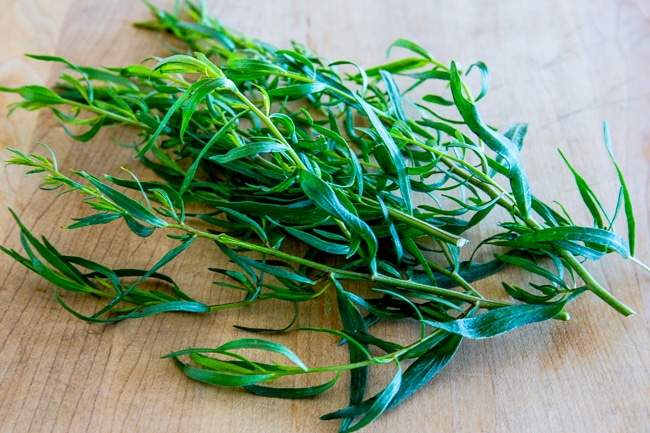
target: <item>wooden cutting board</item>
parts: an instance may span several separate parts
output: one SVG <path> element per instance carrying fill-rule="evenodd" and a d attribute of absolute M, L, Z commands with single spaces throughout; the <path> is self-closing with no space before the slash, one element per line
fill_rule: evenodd
<path fill-rule="evenodd" d="M 619 183 L 603 145 L 602 123 L 609 120 L 615 153 L 631 189 L 638 221 L 638 258 L 649 263 L 650 141 L 650 2 L 593 0 L 526 2 L 511 0 L 414 1 L 374 0 L 307 2 L 295 0 L 209 0 L 210 11 L 227 25 L 281 47 L 293 40 L 304 42 L 326 58 L 354 60 L 368 68 L 385 60 L 385 48 L 399 37 L 411 39 L 428 48 L 444 63 L 455 59 L 466 65 L 483 59 L 492 71 L 491 91 L 480 107 L 488 121 L 501 129 L 517 121 L 531 124 L 523 153 L 534 193 L 546 200 L 557 199 L 579 213 L 580 199 L 570 173 L 562 164 L 556 148 L 561 149 L 611 208 L 615 203 Z M 283 325 L 292 312 L 278 305 L 201 317 L 166 315 L 112 325 L 88 324 L 69 315 L 56 303 L 50 285 L 5 257 L 0 257 L 0 432 L 335 432 L 337 423 L 317 420 L 319 415 L 345 406 L 345 380 L 319 398 L 302 401 L 264 399 L 236 390 L 211 387 L 187 380 L 162 354 L 189 346 L 214 346 L 244 335 L 232 328 L 233 323 Z M 420 392 L 373 424 L 367 431 L 380 432 L 646 432 L 650 431 L 650 276 L 620 258 L 612 257 L 588 264 L 590 271 L 639 314 L 625 319 L 589 293 L 571 306 L 572 321 L 540 323 L 488 341 L 466 341 L 451 364 Z M 58 55 L 88 65 L 121 66 L 166 53 L 153 34 L 132 28 L 131 22 L 148 19 L 148 8 L 131 0 L 4 0 L 0 23 L 0 86 L 52 83 L 61 67 L 24 58 L 23 53 Z M 86 211 L 78 198 L 39 191 L 37 177 L 23 177 L 21 168 L 0 167 L 0 243 L 18 249 L 20 235 L 7 209 L 11 206 L 35 234 L 44 234 L 65 253 L 85 255 L 113 267 L 151 265 L 170 245 L 162 236 L 136 240 L 118 225 L 67 232 L 59 228 Z M 16 112 L 6 119 L 6 106 L 18 97 L 0 93 L 0 159 L 10 156 L 4 146 L 39 153 L 38 141 L 51 145 L 63 167 L 79 168 L 95 174 L 119 174 L 121 165 L 143 174 L 131 151 L 114 145 L 111 136 L 128 141 L 131 131 L 107 131 L 86 145 L 70 140 L 48 112 Z M 219 300 L 224 294 L 212 288 L 209 272 L 182 272 L 186 269 L 203 269 L 224 259 L 207 248 L 204 254 L 186 255 L 166 269 L 186 290 Z M 295 350 L 309 366 L 344 360 L 343 350 L 312 335 L 293 332 L 277 339 Z M 309 305 L 301 325 L 334 324 L 325 304 Z M 382 384 L 389 379 L 389 371 L 378 370 L 375 379 Z M 154 0 L 155 5 L 172 8 L 172 0 Z"/>

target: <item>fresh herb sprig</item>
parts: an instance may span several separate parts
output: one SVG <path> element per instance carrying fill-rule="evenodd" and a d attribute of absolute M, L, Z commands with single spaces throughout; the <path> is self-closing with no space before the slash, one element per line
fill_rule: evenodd
<path fill-rule="evenodd" d="M 481 72 L 482 88 L 474 99 L 457 63 L 445 66 L 415 43 L 399 39 L 390 49 L 406 49 L 412 56 L 366 70 L 352 62 L 327 62 L 299 44 L 283 51 L 227 29 L 207 14 L 204 5 L 187 4 L 187 20 L 149 5 L 156 20 L 139 26 L 171 33 L 189 49 L 157 60 L 157 64 L 104 69 L 77 65 L 59 57 L 31 56 L 40 60 L 62 62 L 68 68 L 55 88 L 32 86 L 1 90 L 19 93 L 24 99 L 11 108 L 50 109 L 75 140 L 90 141 L 103 127 L 128 125 L 140 131 L 133 152 L 162 179 L 150 182 L 108 176 L 103 180 L 79 170 L 69 177 L 60 171 L 54 159 L 15 151 L 8 163 L 29 167 L 31 173 L 44 173 L 44 188 L 80 192 L 97 213 L 76 219 L 68 228 L 74 229 L 122 220 L 137 237 L 163 230 L 180 243 L 148 270 L 110 269 L 88 259 L 60 254 L 45 238 L 38 240 L 17 218 L 26 255 L 1 247 L 4 252 L 61 289 L 98 296 L 103 306 L 90 316 L 74 310 L 54 291 L 63 308 L 88 321 L 113 321 L 167 312 L 207 313 L 276 298 L 295 304 L 297 321 L 299 303 L 334 294 L 343 330 L 311 328 L 301 331 L 329 333 L 347 343 L 349 364 L 308 368 L 291 350 L 274 342 L 256 338 L 238 339 L 215 349 L 187 349 L 167 355 L 191 378 L 213 384 L 243 387 L 256 394 L 288 398 L 314 396 L 332 387 L 344 371 L 351 371 L 349 407 L 323 417 L 342 419 L 340 431 L 357 431 L 424 385 L 452 358 L 463 338 L 489 338 L 538 321 L 569 318 L 564 307 L 584 291 L 594 293 L 625 316 L 634 312 L 610 294 L 582 264 L 612 252 L 634 261 L 635 224 L 629 192 L 613 155 L 606 126 L 605 144 L 619 175 L 621 190 L 611 215 L 586 182 L 565 159 L 593 221 L 593 227 L 577 226 L 563 208 L 557 210 L 534 197 L 519 155 L 527 127 L 517 123 L 501 133 L 483 121 L 476 104 L 488 90 L 488 68 L 480 62 L 467 69 Z M 220 277 L 216 285 L 243 291 L 242 301 L 210 306 L 183 293 L 172 278 L 158 271 L 198 240 L 213 242 L 240 270 L 210 269 Z M 492 261 L 481 263 L 460 256 L 473 228 L 499 208 L 505 209 L 509 217 L 492 237 L 478 241 L 477 246 L 493 245 L 501 249 Z M 515 302 L 487 298 L 472 284 L 507 265 L 518 267 L 531 276 L 530 289 L 503 282 L 504 290 Z M 370 331 L 377 322 L 417 321 L 421 329 L 420 338 L 411 343 L 388 341 Z M 317 373 L 337 375 L 320 385 L 306 388 L 280 388 L 263 385 L 286 376 Z M 366 394 L 369 367 L 394 363 L 396 374 L 383 391 L 369 398 Z M 232 351 L 252 348 L 287 358 L 293 365 L 262 363 Z M 627 241 L 614 233 L 614 221 L 622 213 L 627 219 Z M 374 294 L 366 297 L 346 287 L 345 281 L 364 282 Z M 171 294 L 143 288 L 150 279 L 170 285 Z M 427 94 L 432 83 L 447 84 L 446 95 Z M 287 245 L 288 238 L 302 242 L 307 252 L 301 255 Z M 141 196 L 137 200 L 119 188 L 131 189 Z M 440 113 L 455 107 L 456 119 Z M 248 327 L 248 331 L 274 331 Z"/>

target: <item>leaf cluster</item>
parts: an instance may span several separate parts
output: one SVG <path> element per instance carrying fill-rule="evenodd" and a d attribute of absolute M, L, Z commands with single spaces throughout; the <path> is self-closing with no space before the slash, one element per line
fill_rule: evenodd
<path fill-rule="evenodd" d="M 494 337 L 530 323 L 567 318 L 566 305 L 586 290 L 594 293 L 624 315 L 634 314 L 595 280 L 582 264 L 611 252 L 634 259 L 635 224 L 630 195 L 606 134 L 606 147 L 617 170 L 621 186 L 614 210 L 610 214 L 583 177 L 563 158 L 593 219 L 593 226 L 577 225 L 564 209 L 544 203 L 534 196 L 520 156 L 527 126 L 517 123 L 501 132 L 484 121 L 477 106 L 489 88 L 488 66 L 479 61 L 463 71 L 459 64 L 443 65 L 421 46 L 401 38 L 388 48 L 408 53 L 406 57 L 369 69 L 348 61 L 330 62 L 297 43 L 281 50 L 228 29 L 207 14 L 204 4 L 188 3 L 183 14 L 165 12 L 149 4 L 155 20 L 137 26 L 170 33 L 186 48 L 150 62 L 111 69 L 76 65 L 60 57 L 31 55 L 38 60 L 62 63 L 66 68 L 53 88 L 31 85 L 0 90 L 18 93 L 23 99 L 10 109 L 50 109 L 69 135 L 82 143 L 93 139 L 103 127 L 128 126 L 135 128 L 134 155 L 160 179 L 143 183 L 134 176 L 98 178 L 83 171 L 62 174 L 52 153 L 51 159 L 17 152 L 6 163 L 28 167 L 31 173 L 43 173 L 43 188 L 83 194 L 93 214 L 74 219 L 68 230 L 123 221 L 136 236 L 145 237 L 160 229 L 180 243 L 148 270 L 111 269 L 88 259 L 61 254 L 44 238 L 35 238 L 15 214 L 26 256 L 1 246 L 2 251 L 61 290 L 98 296 L 103 306 L 91 316 L 75 310 L 54 290 L 62 307 L 86 321 L 114 321 L 168 312 L 207 313 L 276 298 L 294 304 L 296 314 L 288 327 L 281 330 L 239 327 L 250 332 L 285 332 L 298 321 L 299 304 L 325 295 L 334 297 L 342 329 L 300 329 L 333 335 L 346 345 L 350 363 L 327 367 L 308 367 L 291 350 L 268 339 L 242 338 L 213 349 L 185 349 L 168 355 L 189 378 L 221 386 L 239 386 L 262 396 L 290 398 L 312 397 L 333 387 L 344 370 L 350 372 L 349 406 L 322 417 L 341 420 L 340 432 L 358 431 L 430 381 L 452 359 L 462 340 Z M 193 299 L 159 270 L 198 240 L 214 244 L 238 269 L 211 268 L 217 286 L 244 293 L 239 302 L 211 306 Z M 472 283 L 494 274 L 506 266 L 519 267 L 531 280 L 529 287 L 503 282 L 504 292 L 512 301 L 486 298 Z M 421 328 L 420 338 L 406 345 L 372 334 L 377 322 L 415 321 Z M 496 209 L 505 209 L 508 218 L 466 258 L 460 258 L 474 227 L 489 220 Z M 318 386 L 298 388 L 273 387 L 266 384 L 287 375 L 336 374 Z M 370 367 L 395 364 L 394 378 L 375 396 L 366 395 Z M 291 365 L 255 361 L 237 352 L 252 349 L 291 360 Z M 473 260 L 477 248 L 499 247 L 493 260 L 483 263 Z M 474 98 L 466 81 L 471 70 L 479 71 L 482 85 Z M 373 294 L 365 297 L 348 288 L 345 281 L 365 282 Z M 614 221 L 624 213 L 628 230 L 627 240 L 615 233 Z M 170 293 L 144 288 L 153 281 L 170 287 Z M 443 94 L 427 93 L 442 84 Z M 301 254 L 287 244 L 301 243 Z"/>

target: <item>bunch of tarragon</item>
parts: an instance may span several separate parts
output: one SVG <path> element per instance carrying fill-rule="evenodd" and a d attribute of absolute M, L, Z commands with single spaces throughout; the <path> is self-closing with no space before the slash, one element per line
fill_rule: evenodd
<path fill-rule="evenodd" d="M 54 155 L 28 155 L 15 150 L 6 164 L 20 165 L 42 175 L 43 189 L 81 193 L 92 213 L 75 219 L 68 229 L 107 224 L 121 219 L 136 236 L 146 237 L 161 229 L 179 243 L 150 269 L 111 269 L 87 258 L 64 255 L 45 239 L 34 236 L 18 219 L 25 255 L 2 247 L 6 254 L 52 283 L 56 298 L 66 310 L 86 321 L 111 322 L 169 312 L 206 313 L 276 299 L 294 304 L 295 317 L 284 330 L 244 328 L 245 332 L 267 331 L 290 332 L 298 317 L 301 303 L 319 298 L 324 302 L 335 299 L 331 314 L 339 314 L 342 329 L 300 328 L 299 332 L 322 332 L 349 351 L 349 364 L 307 367 L 291 349 L 265 338 L 242 338 L 211 349 L 185 349 L 168 355 L 189 378 L 221 386 L 238 386 L 258 395 L 285 398 L 311 397 L 332 388 L 344 371 L 350 373 L 349 406 L 321 417 L 342 420 L 340 432 L 358 431 L 423 386 L 451 360 L 463 339 L 489 338 L 533 322 L 568 318 L 565 306 L 579 295 L 589 291 L 626 316 L 635 313 L 611 295 L 583 266 L 613 251 L 634 262 L 635 224 L 628 190 L 613 156 L 606 124 L 605 143 L 622 185 L 613 210 L 609 213 L 583 177 L 565 160 L 594 224 L 578 226 L 561 205 L 541 202 L 532 192 L 520 156 L 527 125 L 515 124 L 501 132 L 483 121 L 476 104 L 487 93 L 488 67 L 480 61 L 463 71 L 458 64 L 444 65 L 416 43 L 401 39 L 390 46 L 410 55 L 368 70 L 350 61 L 329 62 L 298 43 L 281 50 L 228 29 L 207 14 L 204 5 L 188 3 L 182 13 L 168 13 L 149 5 L 156 19 L 137 26 L 171 34 L 185 46 L 170 56 L 120 68 L 103 68 L 75 65 L 60 57 L 30 56 L 66 66 L 54 88 L 31 85 L 0 90 L 18 93 L 23 99 L 11 109 L 49 109 L 74 140 L 89 141 L 105 126 L 128 126 L 139 131 L 133 152 L 160 180 L 144 182 L 135 177 L 99 177 L 83 171 L 60 172 Z M 185 293 L 161 268 L 195 244 L 217 247 L 237 269 L 211 268 L 217 286 L 242 292 L 241 301 L 211 306 Z M 507 266 L 519 268 L 532 282 L 503 283 L 504 294 L 498 299 L 485 298 L 473 284 Z M 405 345 L 372 333 L 379 321 L 394 323 L 409 321 L 419 324 L 420 337 Z M 328 373 L 337 375 L 317 386 L 290 389 L 270 383 L 285 376 Z M 391 363 L 395 375 L 381 392 L 367 396 L 368 368 Z M 60 297 L 60 290 L 93 295 L 101 304 L 92 315 L 77 311 Z M 504 215 L 489 237 L 468 246 L 466 239 L 474 227 L 494 220 L 494 215 Z M 256 361 L 239 353 L 239 349 L 254 349 L 285 361 Z M 482 86 L 474 97 L 464 79 L 472 71 L 480 75 Z M 625 239 L 614 233 L 614 220 L 624 214 L 628 233 Z M 474 260 L 478 248 L 490 248 L 492 260 L 483 263 Z M 150 289 L 152 280 L 170 289 L 166 291 Z"/>

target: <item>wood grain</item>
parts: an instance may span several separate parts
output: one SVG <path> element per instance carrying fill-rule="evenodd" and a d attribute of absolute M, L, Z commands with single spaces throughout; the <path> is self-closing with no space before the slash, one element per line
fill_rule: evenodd
<path fill-rule="evenodd" d="M 650 143 L 650 2 L 595 0 L 530 2 L 515 1 L 375 1 L 221 0 L 208 2 L 213 13 L 229 26 L 282 47 L 294 40 L 305 42 L 321 55 L 333 59 L 351 59 L 369 67 L 384 60 L 385 48 L 399 36 L 419 42 L 445 63 L 455 59 L 467 65 L 481 59 L 491 67 L 491 92 L 480 106 L 491 124 L 502 128 L 513 122 L 529 122 L 530 128 L 523 155 L 535 194 L 546 200 L 557 199 L 579 214 L 579 195 L 569 173 L 561 165 L 556 149 L 560 148 L 612 207 L 619 186 L 602 142 L 602 121 L 609 120 L 616 155 L 629 183 L 638 219 L 638 257 L 649 263 Z M 55 301 L 49 285 L 4 257 L 0 257 L 0 432 L 178 432 L 334 432 L 337 424 L 318 420 L 318 415 L 345 405 L 345 382 L 319 398 L 295 401 L 256 398 L 239 391 L 206 386 L 186 380 L 170 362 L 158 359 L 162 354 L 188 346 L 214 346 L 240 336 L 232 324 L 285 323 L 292 313 L 277 305 L 198 318 L 179 315 L 159 316 L 107 326 L 85 323 L 64 312 Z M 378 420 L 368 432 L 542 432 L 547 430 L 574 432 L 650 432 L 650 314 L 649 276 L 621 259 L 609 258 L 588 268 L 639 315 L 624 319 L 593 296 L 584 296 L 571 308 L 571 322 L 538 324 L 489 341 L 466 341 L 455 360 L 424 390 Z M 0 20 L 0 86 L 53 82 L 59 67 L 25 59 L 23 52 L 59 55 L 88 65 L 124 65 L 164 51 L 152 34 L 132 28 L 131 22 L 149 18 L 146 6 L 127 0 L 4 1 Z M 35 233 L 47 236 L 63 252 L 85 254 L 110 266 L 151 266 L 170 244 L 163 236 L 135 240 L 118 225 L 69 233 L 59 229 L 71 215 L 83 215 L 83 203 L 72 197 L 59 198 L 38 190 L 37 178 L 24 178 L 19 168 L 0 168 L 0 243 L 18 248 L 18 231 L 6 208 L 11 206 Z M 84 145 L 67 138 L 50 114 L 17 112 L 7 119 L 4 107 L 0 119 L 0 158 L 9 156 L 5 146 L 35 152 L 39 140 L 53 147 L 64 167 L 82 167 L 93 174 L 118 173 L 121 165 L 143 173 L 129 151 L 112 145 L 111 134 L 128 139 L 129 131 L 111 131 Z M 208 272 L 183 273 L 182 269 L 202 269 L 224 259 L 207 249 L 202 254 L 186 255 L 166 269 L 191 293 L 219 300 L 229 295 L 212 290 Z M 338 361 L 345 357 L 334 346 L 324 346 L 319 336 L 292 332 L 278 339 L 296 350 L 309 366 Z M 308 305 L 300 325 L 336 324 L 324 305 Z M 12 95 L 0 94 L 0 108 L 18 99 Z M 92 308 L 94 300 L 68 298 L 82 307 Z M 376 372 L 378 381 L 387 381 L 389 370 Z M 171 8 L 172 0 L 156 0 L 155 4 Z"/>

